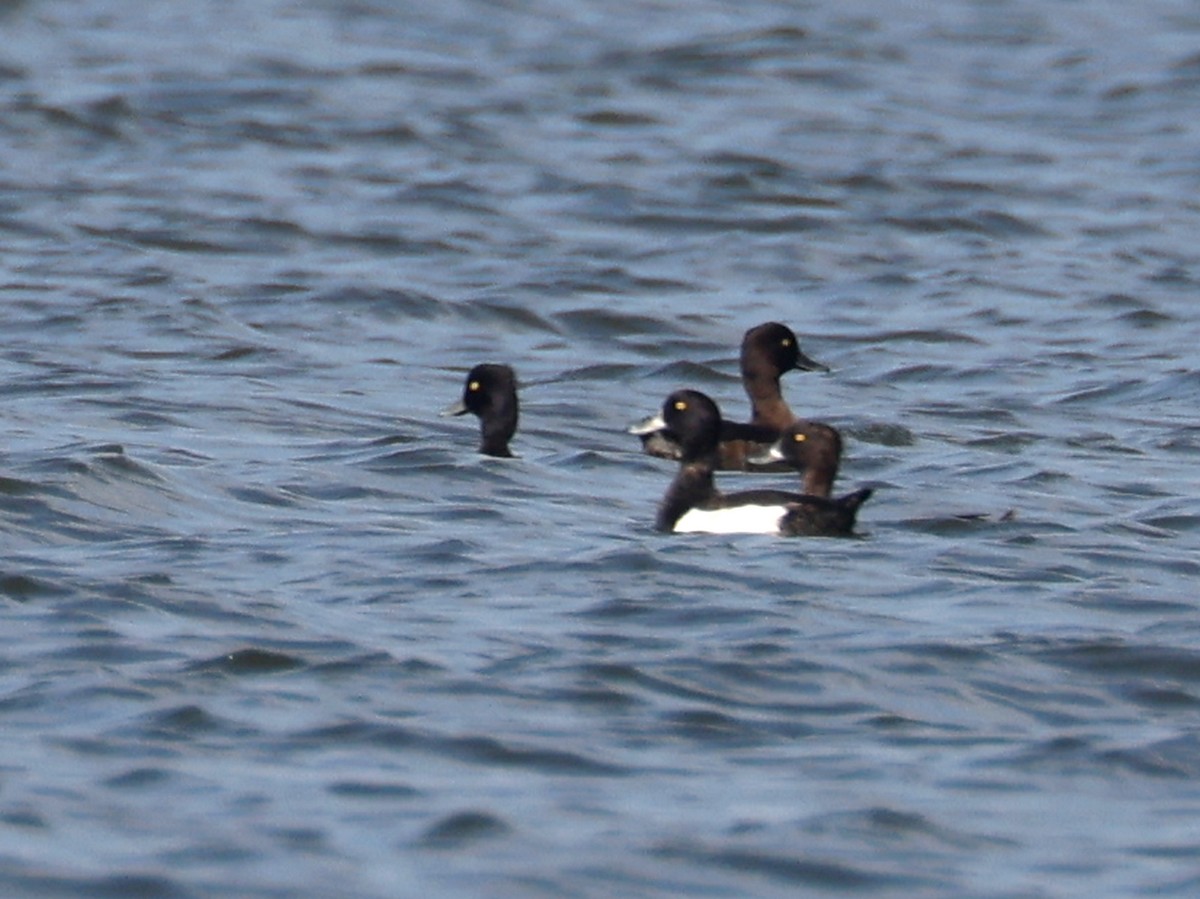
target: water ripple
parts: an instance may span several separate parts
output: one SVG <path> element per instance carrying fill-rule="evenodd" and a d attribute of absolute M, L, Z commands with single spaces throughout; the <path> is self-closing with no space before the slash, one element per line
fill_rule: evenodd
<path fill-rule="evenodd" d="M 51 4 L 2 5 L 0 222 L 6 249 L 0 366 L 7 435 L 0 456 L 0 604 L 7 616 L 0 661 L 5 895 L 236 896 L 454 894 L 787 896 L 798 892 L 1009 896 L 1076 892 L 1099 896 L 1192 895 L 1200 702 L 1193 477 L 1200 441 L 1193 305 L 1197 287 L 1194 112 L 1200 18 L 1155 0 L 1129 11 L 1100 0 L 1066 29 L 1037 3 L 951 4 L 905 16 L 882 4 L 637 3 L 622 16 L 566 0 L 552 14 L 515 4 L 125 4 L 96 0 L 83 9 Z M 673 467 L 643 454 L 623 429 L 677 387 L 698 387 L 745 420 L 737 342 L 749 326 L 786 321 L 830 373 L 782 377 L 790 407 L 843 431 L 839 487 L 876 486 L 855 542 L 657 535 L 651 522 Z M 516 460 L 479 458 L 477 421 L 437 417 L 478 361 L 512 363 L 522 384 Z M 797 486 L 795 476 L 721 474 L 721 489 Z"/>

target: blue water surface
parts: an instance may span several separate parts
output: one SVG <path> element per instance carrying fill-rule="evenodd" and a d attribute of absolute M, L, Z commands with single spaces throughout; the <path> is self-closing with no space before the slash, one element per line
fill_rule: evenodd
<path fill-rule="evenodd" d="M 402 3 L 373 0 L 141 2 L 30 0 L 0 4 L 0 259 L 0 541 L 0 892 L 9 897 L 351 897 L 1194 896 L 1200 887 L 1200 604 L 1197 600 L 1198 365 L 1200 12 L 1180 2 L 886 4 L 705 0 Z M 643 455 L 624 428 L 680 386 L 702 389 L 744 420 L 736 351 L 743 331 L 769 319 L 788 323 L 831 372 L 784 377 L 793 410 L 839 426 L 846 441 L 840 486 L 874 485 L 854 541 L 657 535 L 651 523 L 672 467 Z M 477 361 L 509 362 L 523 380 L 515 461 L 478 457 L 474 420 L 438 418 Z"/>

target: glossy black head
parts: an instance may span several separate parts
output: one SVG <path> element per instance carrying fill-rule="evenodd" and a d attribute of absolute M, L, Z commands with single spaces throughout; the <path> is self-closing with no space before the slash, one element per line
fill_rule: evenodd
<path fill-rule="evenodd" d="M 795 334 L 789 327 L 776 322 L 768 322 L 750 329 L 744 335 L 741 350 L 741 370 L 744 378 L 757 377 L 776 377 L 791 370 L 814 371 L 828 371 L 827 367 L 810 358 L 801 351 Z"/>
<path fill-rule="evenodd" d="M 705 394 L 692 390 L 679 390 L 669 395 L 662 408 L 662 418 L 668 431 L 679 440 L 683 461 L 693 460 L 715 453 L 720 438 L 721 418 L 719 410 L 715 402 Z"/>
<path fill-rule="evenodd" d="M 503 457 L 512 456 L 507 444 L 516 431 L 518 419 L 517 381 L 512 367 L 500 364 L 480 364 L 471 369 L 466 378 L 461 402 L 448 410 L 447 414 L 459 415 L 470 412 L 480 418 L 482 439 L 479 451 L 487 455 Z"/>
<path fill-rule="evenodd" d="M 714 464 L 722 426 L 720 413 L 716 404 L 705 394 L 692 390 L 680 390 L 673 393 L 665 400 L 660 413 L 645 420 L 630 428 L 630 434 L 647 435 L 664 432 L 679 446 L 679 458 L 685 463 L 705 459 Z"/>

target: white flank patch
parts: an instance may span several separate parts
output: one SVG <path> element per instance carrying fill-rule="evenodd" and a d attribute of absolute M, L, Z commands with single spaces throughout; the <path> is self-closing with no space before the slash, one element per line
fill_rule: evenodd
<path fill-rule="evenodd" d="M 678 533 L 736 534 L 743 533 L 778 534 L 780 521 L 787 509 L 780 505 L 745 505 L 735 507 L 710 510 L 690 509 L 676 523 L 673 530 Z"/>

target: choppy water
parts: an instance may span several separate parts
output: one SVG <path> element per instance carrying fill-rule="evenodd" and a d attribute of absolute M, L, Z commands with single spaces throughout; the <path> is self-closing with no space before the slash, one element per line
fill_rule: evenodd
<path fill-rule="evenodd" d="M 9 897 L 556 896 L 1193 896 L 1200 887 L 1200 616 L 1196 494 L 1198 369 L 1200 13 L 1187 2 L 975 3 L 593 2 L 28 2 L 3 4 L 0 72 L 1 446 L 0 451 L 0 892 Z M 640 455 L 623 429 L 677 386 L 698 386 L 744 417 L 735 353 L 742 330 L 770 318 L 788 322 L 833 374 L 786 376 L 793 409 L 838 424 L 848 438 L 842 485 L 877 484 L 856 541 L 660 537 L 649 529 L 670 468 Z M 509 361 L 525 382 L 516 462 L 475 457 L 473 421 L 437 419 L 473 362 Z"/>

